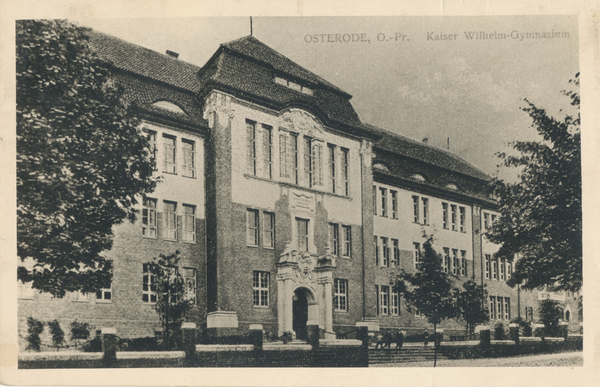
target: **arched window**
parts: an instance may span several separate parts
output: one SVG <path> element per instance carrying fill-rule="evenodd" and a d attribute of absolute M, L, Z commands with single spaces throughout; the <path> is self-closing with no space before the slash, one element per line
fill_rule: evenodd
<path fill-rule="evenodd" d="M 564 318 L 566 322 L 570 322 L 570 311 L 568 310 L 565 311 L 565 316 Z"/>

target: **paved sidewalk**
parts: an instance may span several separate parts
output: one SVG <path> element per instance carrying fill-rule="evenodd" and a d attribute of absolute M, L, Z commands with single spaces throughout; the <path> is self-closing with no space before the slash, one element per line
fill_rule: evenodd
<path fill-rule="evenodd" d="M 438 360 L 436 367 L 576 367 L 583 366 L 583 352 L 568 352 L 566 353 L 520 356 L 516 357 L 502 358 L 474 359 L 448 360 Z M 403 363 L 374 364 L 369 367 L 433 367 L 433 361 L 425 362 Z"/>

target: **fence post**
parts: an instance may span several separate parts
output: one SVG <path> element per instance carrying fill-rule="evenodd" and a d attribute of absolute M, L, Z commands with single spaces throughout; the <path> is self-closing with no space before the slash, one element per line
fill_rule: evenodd
<path fill-rule="evenodd" d="M 181 324 L 182 338 L 182 345 L 184 349 L 185 353 L 185 361 L 186 365 L 191 366 L 195 365 L 196 361 L 196 349 L 195 345 L 196 341 L 196 324 L 189 322 L 185 322 Z"/>
<path fill-rule="evenodd" d="M 308 342 L 312 347 L 313 349 L 317 349 L 319 346 L 319 341 L 320 337 L 319 326 L 317 321 L 308 321 L 307 324 L 307 336 Z"/>
<path fill-rule="evenodd" d="M 483 355 L 485 356 L 489 356 L 491 347 L 491 338 L 490 327 L 485 325 L 478 325 L 475 330 L 476 333 L 479 333 L 480 342 L 480 346 L 482 350 Z"/>
<path fill-rule="evenodd" d="M 103 357 L 103 363 L 105 367 L 112 367 L 116 365 L 117 359 L 116 360 L 117 345 L 116 328 L 102 328 L 101 332 L 101 336 Z"/>
<path fill-rule="evenodd" d="M 363 322 L 359 322 L 355 324 L 357 327 L 356 336 L 358 340 L 361 340 L 362 344 L 361 348 L 360 365 L 368 367 L 369 359 L 369 326 Z"/>
<path fill-rule="evenodd" d="M 537 324 L 532 324 L 534 335 L 534 336 L 539 337 L 541 337 L 543 343 L 545 340 L 545 336 L 546 334 L 545 329 L 545 325 L 543 324 L 539 324 L 535 323 Z"/>
<path fill-rule="evenodd" d="M 514 341 L 515 343 L 515 345 L 519 345 L 520 341 L 519 336 L 519 324 L 517 323 L 510 323 L 509 326 L 509 331 L 510 339 Z"/>
<path fill-rule="evenodd" d="M 566 342 L 568 338 L 568 327 L 569 323 L 565 321 L 564 322 L 560 322 L 559 324 L 562 331 L 562 334 L 565 341 Z"/>

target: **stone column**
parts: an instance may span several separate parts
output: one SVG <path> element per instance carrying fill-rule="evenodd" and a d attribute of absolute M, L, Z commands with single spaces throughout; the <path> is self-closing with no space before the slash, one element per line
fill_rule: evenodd
<path fill-rule="evenodd" d="M 510 339 L 514 341 L 516 345 L 519 345 L 520 342 L 519 337 L 519 324 L 515 323 L 510 323 L 509 326 L 509 335 Z"/>
<path fill-rule="evenodd" d="M 278 318 L 278 337 L 286 337 L 286 340 L 291 340 L 293 328 L 292 292 L 294 273 L 294 268 L 298 266 L 298 264 L 294 262 L 281 262 L 277 264 L 278 270 L 277 280 L 278 282 L 278 291 L 277 295 L 278 299 L 278 308 L 277 312 Z"/>
<path fill-rule="evenodd" d="M 189 322 L 184 322 L 181 327 L 182 333 L 182 346 L 184 349 L 186 357 L 185 363 L 190 366 L 195 365 L 196 351 L 196 324 Z"/>
<path fill-rule="evenodd" d="M 117 346 L 116 328 L 102 328 L 101 334 L 102 340 L 103 362 L 105 366 L 111 367 L 115 365 L 117 360 L 116 358 Z"/>
<path fill-rule="evenodd" d="M 322 321 L 320 323 L 325 331 L 324 336 L 325 339 L 335 339 L 335 334 L 329 332 L 333 332 L 333 312 L 332 299 L 333 295 L 332 290 L 332 285 L 333 281 L 332 274 L 332 270 L 319 270 L 319 277 L 317 281 L 318 287 L 317 293 L 319 298 L 318 302 L 321 310 Z"/>
<path fill-rule="evenodd" d="M 485 355 L 489 355 L 491 344 L 491 338 L 490 327 L 488 326 L 482 325 L 478 325 L 475 329 L 475 333 L 479 333 L 480 341 L 480 345 L 482 349 L 482 351 Z"/>

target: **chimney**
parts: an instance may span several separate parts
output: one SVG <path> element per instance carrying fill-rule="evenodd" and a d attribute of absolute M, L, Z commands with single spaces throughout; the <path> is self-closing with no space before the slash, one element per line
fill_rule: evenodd
<path fill-rule="evenodd" d="M 166 50 L 166 54 L 171 57 L 175 59 L 178 59 L 179 54 L 175 52 L 168 50 Z"/>
<path fill-rule="evenodd" d="M 428 138 L 426 137 L 427 138 L 423 138 L 422 142 L 426 144 L 428 143 Z"/>

